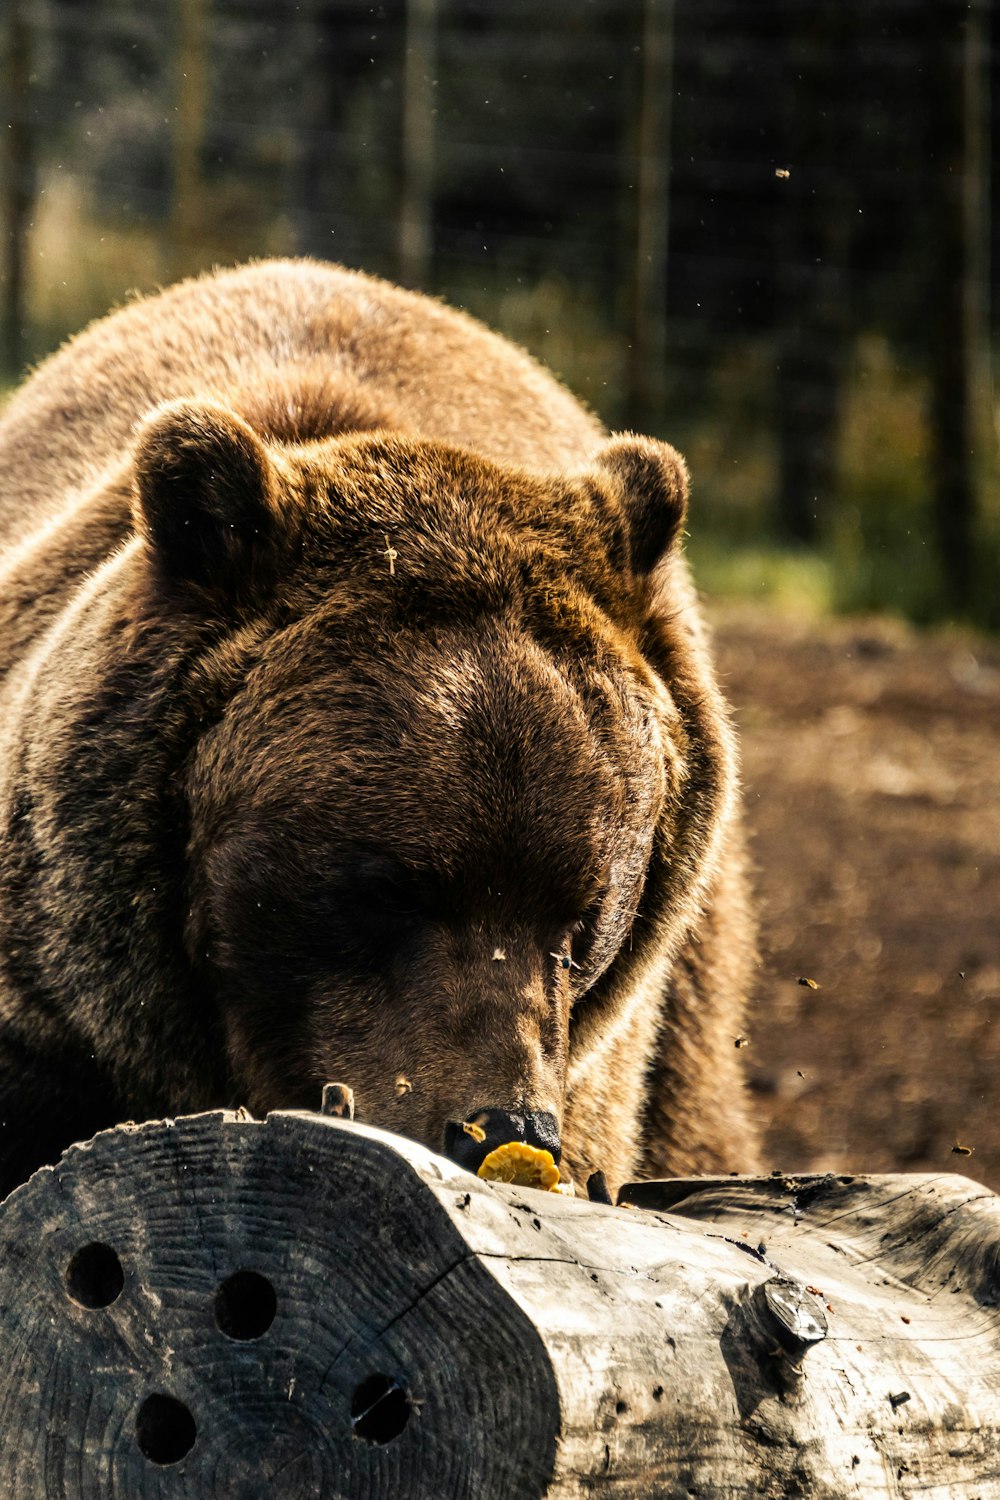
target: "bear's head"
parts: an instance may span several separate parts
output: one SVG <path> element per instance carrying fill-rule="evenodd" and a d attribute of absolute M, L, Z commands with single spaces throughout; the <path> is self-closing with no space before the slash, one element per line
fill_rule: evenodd
<path fill-rule="evenodd" d="M 188 819 L 185 940 L 189 960 L 216 1006 L 232 1097 L 255 1109 L 317 1105 L 322 1083 L 335 1077 L 354 1087 L 360 1117 L 441 1147 L 446 1122 L 489 1108 L 563 1116 L 571 1055 L 609 1032 L 643 974 L 689 923 L 726 774 L 724 749 L 699 727 L 703 691 L 683 620 L 662 607 L 687 501 L 684 465 L 671 447 L 631 436 L 616 437 L 576 476 L 545 476 L 496 465 L 468 451 L 381 430 L 294 444 L 270 442 L 225 406 L 183 402 L 157 410 L 140 431 L 135 457 L 135 510 L 148 612 L 190 631 L 188 691 L 198 719 L 180 776 Z"/>

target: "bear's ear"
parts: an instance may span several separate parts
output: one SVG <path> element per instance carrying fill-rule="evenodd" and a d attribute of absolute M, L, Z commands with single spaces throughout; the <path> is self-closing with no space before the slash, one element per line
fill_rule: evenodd
<path fill-rule="evenodd" d="M 633 571 L 640 575 L 648 575 L 673 545 L 682 529 L 687 510 L 688 484 L 687 468 L 681 455 L 669 445 L 650 438 L 623 434 L 614 437 L 595 459 L 597 475 L 605 487 L 611 489 L 620 506 L 629 541 L 629 558 Z"/>
<path fill-rule="evenodd" d="M 148 542 L 162 575 L 172 583 L 194 587 L 203 595 L 244 599 L 269 586 L 288 541 L 288 528 L 281 511 L 281 490 L 274 461 L 251 427 L 222 405 L 178 400 L 155 410 L 139 428 L 134 453 L 135 491 L 134 514 L 137 528 Z"/>

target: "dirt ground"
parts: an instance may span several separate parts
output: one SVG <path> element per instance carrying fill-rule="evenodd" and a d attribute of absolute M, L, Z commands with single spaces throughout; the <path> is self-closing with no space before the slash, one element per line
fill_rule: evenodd
<path fill-rule="evenodd" d="M 721 675 L 741 727 L 748 812 L 760 907 L 762 960 L 757 999 L 746 1023 L 748 1068 L 765 1141 L 764 1164 L 785 1171 L 958 1171 L 1000 1189 L 1000 779 L 1000 641 L 914 632 L 894 622 L 797 622 L 746 607 L 714 610 Z"/>

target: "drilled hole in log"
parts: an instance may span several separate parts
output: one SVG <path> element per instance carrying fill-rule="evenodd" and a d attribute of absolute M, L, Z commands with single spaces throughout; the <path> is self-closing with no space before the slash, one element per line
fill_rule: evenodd
<path fill-rule="evenodd" d="M 168 1395 L 156 1393 L 146 1397 L 139 1410 L 136 1423 L 136 1436 L 140 1451 L 153 1463 L 164 1466 L 180 1462 L 193 1447 L 197 1431 L 193 1416 L 183 1403 Z"/>
<path fill-rule="evenodd" d="M 276 1314 L 277 1300 L 273 1286 L 266 1277 L 254 1271 L 240 1271 L 227 1279 L 218 1288 L 215 1299 L 215 1314 L 217 1325 L 224 1334 L 235 1340 L 247 1341 L 259 1338 L 270 1328 Z"/>
<path fill-rule="evenodd" d="M 380 1374 L 373 1374 L 364 1380 L 354 1392 L 351 1409 L 352 1425 L 355 1435 L 372 1444 L 385 1444 L 399 1436 L 409 1420 L 413 1407 L 409 1392 L 393 1378 Z"/>
<path fill-rule="evenodd" d="M 90 1309 L 104 1308 L 115 1302 L 124 1287 L 124 1272 L 116 1252 L 105 1243 L 93 1242 L 78 1250 L 70 1261 L 65 1274 L 65 1284 L 70 1297 L 81 1306 Z"/>

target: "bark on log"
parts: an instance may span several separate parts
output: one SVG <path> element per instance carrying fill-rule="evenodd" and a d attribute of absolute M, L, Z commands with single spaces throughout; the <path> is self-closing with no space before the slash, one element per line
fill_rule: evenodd
<path fill-rule="evenodd" d="M 408 1141 L 338 1119 L 285 1111 L 260 1122 L 229 1112 L 117 1129 L 75 1148 L 10 1196 L 0 1211 L 0 1487 L 6 1500 L 137 1500 L 146 1497 L 294 1500 L 320 1496 L 402 1500 L 569 1500 L 574 1497 L 927 1496 L 986 1500 L 1000 1492 L 999 1199 L 959 1176 L 725 1178 L 634 1185 L 628 1210 L 479 1181 Z"/>

